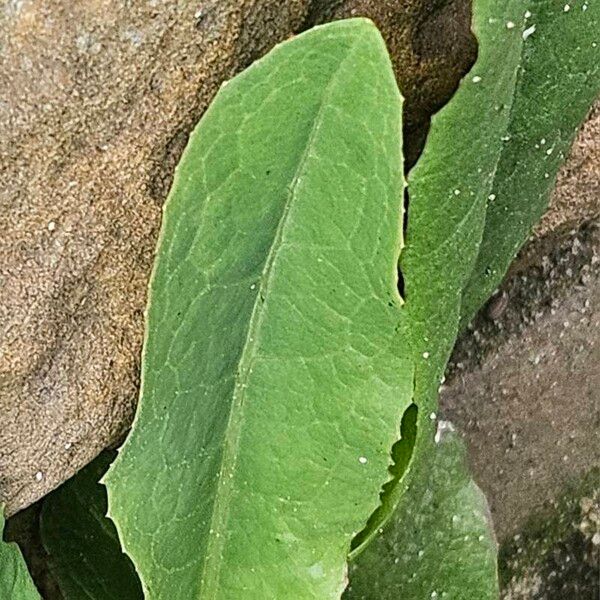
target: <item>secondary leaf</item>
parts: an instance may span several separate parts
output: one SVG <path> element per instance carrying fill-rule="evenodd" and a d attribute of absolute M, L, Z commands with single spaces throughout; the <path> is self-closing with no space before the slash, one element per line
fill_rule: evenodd
<path fill-rule="evenodd" d="M 471 479 L 466 466 L 464 445 L 457 435 L 448 430 L 428 452 L 408 491 L 411 502 L 403 502 L 394 516 L 393 523 L 382 541 L 383 551 L 379 554 L 366 552 L 358 563 L 354 563 L 350 569 L 350 585 L 344 595 L 345 600 L 361 600 L 471 598 L 479 600 L 492 600 L 498 598 L 497 555 L 496 542 L 491 531 L 489 511 L 484 495 Z"/>
<path fill-rule="evenodd" d="M 44 499 L 40 520 L 40 530 L 43 543 L 48 554 L 48 563 L 65 600 L 113 600 L 117 597 L 122 600 L 141 600 L 143 596 L 139 580 L 129 557 L 122 553 L 114 524 L 105 516 L 107 507 L 106 490 L 99 480 L 115 456 L 115 452 L 106 451 L 90 464 Z"/>
<path fill-rule="evenodd" d="M 578 128 L 600 90 L 600 2 L 594 1 L 558 2 L 554 0 L 538 0 L 522 6 L 527 10 L 524 22 L 520 19 L 512 30 L 521 40 L 518 72 L 511 103 L 496 99 L 497 110 L 507 112 L 510 116 L 502 138 L 503 145 L 489 197 L 483 241 L 468 285 L 463 294 L 462 319 L 466 325 L 500 282 L 513 258 L 547 207 L 557 172 L 569 149 Z M 499 31 L 507 28 L 511 21 L 499 18 L 493 23 Z M 472 72 L 480 76 L 483 82 L 494 75 L 485 69 Z M 498 61 L 505 58 L 498 52 Z"/>
<path fill-rule="evenodd" d="M 140 402 L 132 433 L 107 477 L 110 516 L 115 520 L 124 547 L 136 564 L 148 599 L 205 598 L 338 598 L 345 585 L 346 557 L 351 540 L 377 506 L 379 489 L 386 480 L 390 448 L 398 438 L 401 417 L 412 398 L 413 371 L 399 325 L 402 302 L 396 290 L 396 265 L 400 250 L 402 209 L 401 101 L 383 41 L 371 22 L 351 19 L 316 28 L 282 45 L 223 87 L 190 139 L 166 206 L 157 259 L 151 283 Z"/>
<path fill-rule="evenodd" d="M 377 536 L 405 492 L 412 472 L 423 468 L 420 463 L 421 455 L 426 455 L 433 435 L 430 413 L 437 410 L 438 388 L 458 331 L 462 290 L 471 273 L 483 232 L 487 198 L 502 145 L 501 137 L 507 126 L 508 111 L 496 111 L 497 103 L 511 104 L 521 42 L 521 33 L 489 22 L 499 16 L 507 21 L 516 22 L 522 13 L 522 1 L 477 0 L 474 10 L 474 28 L 479 39 L 479 55 L 471 76 L 464 81 L 450 103 L 434 118 L 423 155 L 409 175 L 409 202 L 406 246 L 399 260 L 406 290 L 402 318 L 416 368 L 414 401 L 419 410 L 416 443 L 408 468 L 399 485 L 387 487 L 382 506 L 370 521 L 368 531 L 362 533 L 355 544 L 353 556 L 361 552 L 364 546 Z M 481 71 L 487 73 L 485 80 L 473 75 Z"/>
<path fill-rule="evenodd" d="M 3 542 L 0 537 L 0 598 L 14 600 L 40 600 L 40 596 L 30 576 L 26 565 L 20 550 L 16 544 Z M 2 506 L 0 504 L 0 536 L 1 536 L 4 529 L 5 520 Z"/>
<path fill-rule="evenodd" d="M 418 433 L 408 472 L 394 492 L 401 505 L 391 522 L 371 531 L 372 544 L 359 557 L 360 545 L 355 551 L 355 577 L 375 581 L 388 579 L 388 564 L 395 537 L 407 512 L 421 501 L 414 484 L 427 468 L 427 458 L 433 435 L 433 423 L 428 417 L 436 408 L 437 387 L 457 330 L 459 299 L 479 248 L 493 181 L 498 181 L 497 165 L 506 159 L 506 135 L 513 122 L 531 117 L 530 109 L 524 117 L 516 115 L 523 109 L 518 102 L 525 60 L 527 77 L 531 81 L 546 81 L 548 67 L 541 58 L 534 62 L 531 57 L 550 50 L 542 30 L 531 30 L 533 17 L 518 1 L 476 0 L 474 7 L 474 29 L 479 41 L 479 58 L 452 100 L 434 119 L 424 154 L 409 176 L 410 207 L 408 217 L 407 246 L 400 259 L 407 289 L 405 309 L 412 315 L 411 332 L 423 332 L 415 337 L 415 351 L 427 353 L 428 361 L 417 362 L 415 401 L 419 408 Z M 597 65 L 582 49 L 583 37 L 572 35 L 575 30 L 554 28 L 551 39 L 564 36 L 559 45 L 566 57 L 576 56 L 578 67 L 574 72 L 596 73 Z M 535 110 L 545 116 L 554 111 L 554 118 L 560 120 L 557 109 L 561 104 L 553 92 L 542 87 L 537 91 Z M 505 211 L 500 223 L 496 222 L 494 235 L 507 238 L 523 229 L 518 212 Z M 487 222 L 483 253 L 499 253 L 495 260 L 510 260 L 500 243 L 496 249 L 488 236 L 492 228 Z M 575 77 L 570 94 L 582 94 L 590 103 L 589 80 Z M 526 159 L 532 171 L 538 172 L 547 158 L 540 153 Z M 480 301 L 467 291 L 462 298 L 473 307 Z M 537 2 L 530 10 L 549 11 L 549 2 Z M 536 137 L 525 138 L 525 131 L 520 143 L 535 148 Z M 456 564 L 455 577 L 462 581 L 462 569 Z M 528 201 L 523 193 L 519 200 L 524 206 Z M 436 272 L 449 274 L 448 278 L 435 276 Z M 591 16 L 597 33 L 597 17 Z M 481 571 L 486 574 L 487 568 L 483 561 Z M 570 79 L 564 71 L 561 76 Z"/>

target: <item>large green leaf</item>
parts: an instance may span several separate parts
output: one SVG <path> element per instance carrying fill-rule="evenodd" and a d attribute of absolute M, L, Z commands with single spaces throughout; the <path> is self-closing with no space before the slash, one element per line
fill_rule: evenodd
<path fill-rule="evenodd" d="M 43 543 L 48 555 L 48 563 L 65 600 L 138 600 L 143 598 L 141 587 L 130 558 L 122 553 L 114 525 L 106 516 L 107 503 L 105 487 L 98 482 L 115 456 L 115 452 L 106 451 L 76 475 L 45 498 L 41 512 L 40 529 Z"/>
<path fill-rule="evenodd" d="M 126 548 L 138 566 L 149 597 L 198 598 L 337 597 L 343 586 L 344 561 L 349 541 L 377 505 L 377 488 L 387 480 L 381 504 L 354 543 L 353 557 L 384 527 L 403 493 L 427 465 L 431 429 L 428 414 L 435 407 L 437 388 L 458 328 L 463 289 L 473 270 L 484 229 L 487 202 L 516 103 L 524 41 L 533 37 L 520 3 L 479 0 L 475 13 L 481 53 L 474 71 L 447 109 L 435 119 L 424 156 L 411 175 L 407 250 L 400 258 L 406 302 L 402 307 L 394 288 L 393 265 L 398 256 L 401 207 L 400 103 L 382 43 L 371 24 L 354 20 L 318 28 L 281 46 L 222 89 L 196 131 L 180 166 L 167 206 L 150 294 L 141 401 L 133 432 L 108 479 L 110 506 Z M 400 416 L 413 399 L 420 411 L 414 452 L 407 438 L 395 447 L 396 466 L 387 475 L 388 451 L 398 436 Z"/>
<path fill-rule="evenodd" d="M 366 552 L 350 569 L 350 584 L 344 596 L 345 600 L 394 600 L 398 599 L 417 600 L 433 598 L 491 600 L 498 598 L 497 555 L 496 542 L 492 532 L 488 507 L 484 495 L 471 479 L 466 466 L 464 445 L 457 435 L 447 429 L 438 437 L 438 444 L 429 449 L 407 493 L 411 500 L 400 505 L 389 530 L 381 541 L 383 551 L 379 554 Z"/>
<path fill-rule="evenodd" d="M 0 504 L 0 598 L 3 600 L 40 600 L 40 596 L 30 576 L 24 560 L 19 548 L 16 544 L 3 542 L 1 538 L 4 528 L 5 521 L 4 517 L 3 506 Z"/>
<path fill-rule="evenodd" d="M 107 477 L 110 516 L 115 520 L 123 545 L 136 564 L 148 599 L 232 598 L 338 598 L 345 585 L 346 558 L 351 540 L 377 506 L 380 487 L 387 480 L 391 445 L 398 439 L 401 416 L 412 399 L 413 373 L 399 323 L 402 303 L 396 288 L 402 214 L 401 101 L 383 41 L 373 24 L 362 19 L 321 26 L 280 46 L 223 87 L 194 132 L 177 172 L 167 204 L 150 291 L 140 402 L 132 432 Z"/>
<path fill-rule="evenodd" d="M 467 324 L 503 278 L 511 261 L 547 207 L 558 169 L 563 162 L 578 128 L 600 90 L 600 3 L 594 0 L 560 1 L 552 0 L 535 0 L 521 6 L 526 12 L 525 25 L 519 21 L 513 30 L 521 39 L 517 78 L 513 90 L 513 100 L 508 103 L 501 99 L 495 101 L 497 110 L 507 112 L 510 116 L 502 136 L 503 150 L 498 160 L 492 188 L 490 192 L 483 240 L 472 276 L 463 294 L 462 323 Z M 498 29 L 506 29 L 508 21 L 500 17 L 495 23 Z M 483 82 L 491 76 L 484 68 L 479 73 Z M 505 60 L 503 54 L 497 51 L 497 61 Z M 466 162 L 462 172 L 470 169 Z"/>

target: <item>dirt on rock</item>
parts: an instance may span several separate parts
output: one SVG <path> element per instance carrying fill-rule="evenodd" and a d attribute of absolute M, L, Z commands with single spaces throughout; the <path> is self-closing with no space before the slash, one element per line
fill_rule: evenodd
<path fill-rule="evenodd" d="M 600 228 L 598 222 L 590 222 L 560 238 L 551 232 L 552 243 L 542 238 L 522 252 L 527 261 L 504 284 L 496 296 L 459 341 L 454 352 L 440 400 L 443 415 L 457 426 L 467 442 L 474 477 L 488 497 L 498 537 L 502 541 L 516 534 L 535 510 L 559 496 L 569 483 L 600 464 Z M 538 262 L 532 259 L 538 243 Z M 552 251 L 540 255 L 539 251 L 549 247 Z"/>

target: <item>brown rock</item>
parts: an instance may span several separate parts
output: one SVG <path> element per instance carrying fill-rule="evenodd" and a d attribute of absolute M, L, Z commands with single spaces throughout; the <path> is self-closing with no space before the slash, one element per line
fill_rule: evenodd
<path fill-rule="evenodd" d="M 498 537 L 503 542 L 520 531 L 532 514 L 562 495 L 564 489 L 600 464 L 600 249 L 600 224 L 590 223 L 556 243 L 549 255 L 538 256 L 539 261 L 509 278 L 501 291 L 508 301 L 505 311 L 494 320 L 484 313 L 477 318 L 471 331 L 465 332 L 456 347 L 440 401 L 443 416 L 453 422 L 465 437 L 474 477 L 488 497 Z"/>

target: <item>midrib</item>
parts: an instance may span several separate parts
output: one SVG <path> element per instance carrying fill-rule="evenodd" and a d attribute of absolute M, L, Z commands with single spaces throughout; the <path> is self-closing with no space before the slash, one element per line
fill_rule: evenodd
<path fill-rule="evenodd" d="M 234 486 L 234 469 L 236 464 L 243 422 L 243 408 L 248 380 L 258 345 L 258 340 L 266 303 L 261 301 L 261 297 L 267 297 L 263 292 L 269 288 L 273 267 L 278 251 L 281 246 L 298 185 L 308 159 L 310 152 L 320 128 L 331 90 L 339 73 L 352 54 L 355 46 L 352 45 L 337 66 L 325 88 L 303 151 L 291 182 L 287 198 L 260 279 L 259 287 L 252 310 L 247 336 L 242 350 L 236 375 L 232 402 L 224 437 L 224 447 L 213 508 L 199 595 L 199 599 L 213 599 L 217 597 L 222 563 L 222 554 L 226 539 L 226 530 L 230 506 L 229 500 Z"/>

